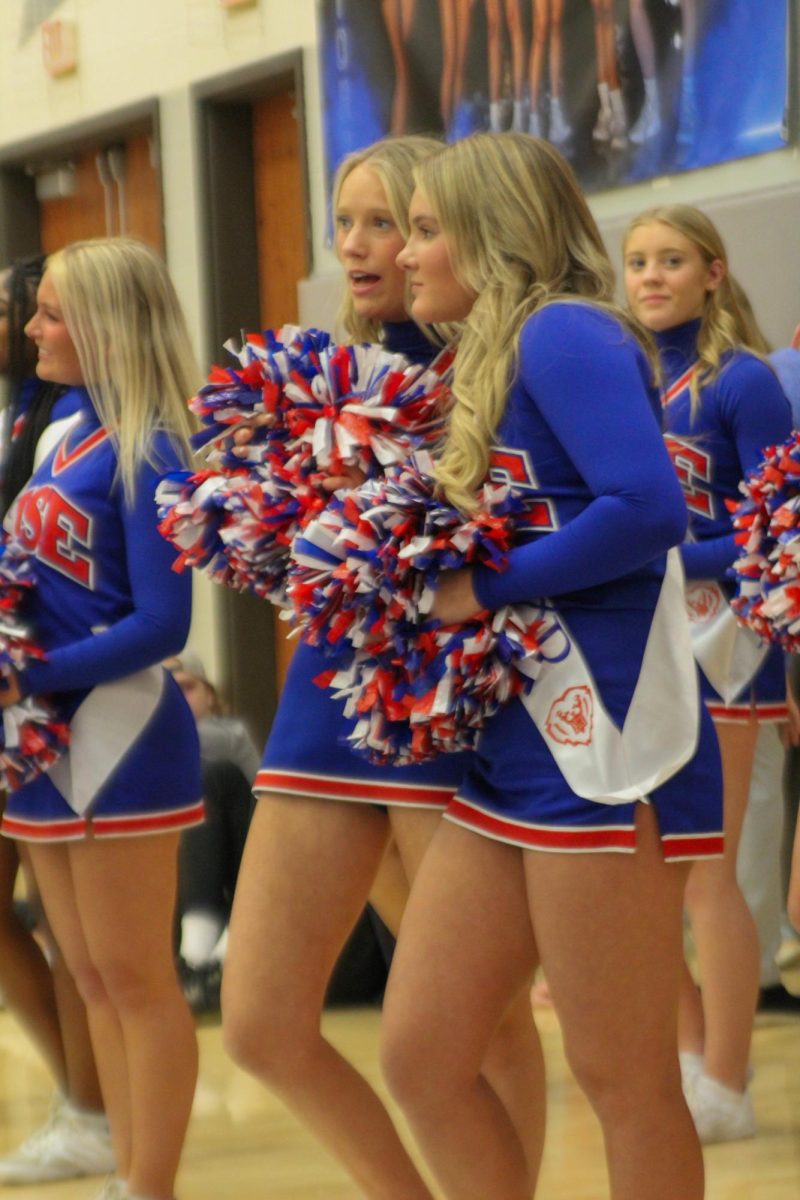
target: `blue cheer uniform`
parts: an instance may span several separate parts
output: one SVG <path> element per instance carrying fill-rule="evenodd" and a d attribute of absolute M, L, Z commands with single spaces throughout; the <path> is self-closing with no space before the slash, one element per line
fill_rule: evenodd
<path fill-rule="evenodd" d="M 560 695 L 541 721 L 534 721 L 524 698 L 517 698 L 496 713 L 483 729 L 464 780 L 444 817 L 480 834 L 528 849 L 569 852 L 635 851 L 635 807 L 642 801 L 654 806 L 666 860 L 719 856 L 722 849 L 722 794 L 719 752 L 712 722 L 698 699 L 698 686 L 683 606 L 677 551 L 672 549 L 673 613 L 685 638 L 677 662 L 692 702 L 688 746 L 684 730 L 681 754 L 667 745 L 662 783 L 629 801 L 575 789 L 572 768 L 583 753 L 600 755 L 600 709 L 611 741 L 627 728 L 640 680 L 649 679 L 650 705 L 639 725 L 654 742 L 669 736 L 671 695 L 659 680 L 658 662 L 643 666 L 665 583 L 665 554 L 681 542 L 686 526 L 685 506 L 661 434 L 658 398 L 650 384 L 651 369 L 637 342 L 611 315 L 585 302 L 556 302 L 531 315 L 521 331 L 518 367 L 492 453 L 490 474 L 496 481 L 515 481 L 541 509 L 532 539 L 512 550 L 504 573 L 477 566 L 472 577 L 479 604 L 493 611 L 507 604 L 540 605 L 545 623 L 540 645 L 545 667 L 570 661 L 580 649 L 585 677 Z M 562 652 L 548 659 L 553 629 Z"/>
<path fill-rule="evenodd" d="M 53 767 L 8 797 L 2 833 L 21 839 L 64 840 L 84 837 L 90 827 L 94 837 L 169 831 L 203 820 L 198 740 L 194 719 L 174 678 L 160 666 L 161 660 L 180 651 L 187 637 L 191 614 L 191 580 L 172 571 L 174 552 L 157 532 L 153 494 L 158 475 L 180 464 L 168 435 L 157 434 L 152 449 L 153 463 L 139 467 L 133 501 L 126 500 L 118 474 L 117 454 L 84 389 L 74 389 L 70 396 L 81 413 L 20 494 L 6 519 L 7 532 L 33 557 L 36 583 L 28 598 L 27 614 L 46 657 L 18 675 L 22 693 L 54 698 L 71 722 L 71 741 L 67 752 Z"/>
<path fill-rule="evenodd" d="M 316 676 L 337 666 L 337 660 L 302 641 L 293 656 L 253 790 L 257 794 L 299 795 L 336 800 L 443 809 L 451 799 L 462 776 L 468 756 L 462 753 L 441 756 L 429 762 L 405 767 L 375 766 L 350 749 L 345 739 L 354 722 L 344 720 L 344 703 L 333 699 L 329 690 L 314 683 Z M 413 363 L 429 363 L 438 352 L 412 321 L 384 325 L 384 346 L 389 352 L 404 354 Z"/>
<path fill-rule="evenodd" d="M 735 591 L 727 572 L 739 553 L 727 503 L 741 500 L 739 483 L 761 460 L 766 447 L 784 442 L 791 432 L 791 408 L 773 370 L 755 355 L 744 350 L 726 353 L 717 377 L 702 386 L 697 412 L 692 414 L 689 386 L 696 358 L 700 319 L 655 334 L 664 373 L 664 426 L 667 444 L 683 490 L 689 514 L 689 537 L 681 550 L 690 596 L 704 597 L 702 585 L 693 585 L 693 581 L 715 581 L 727 601 Z M 754 677 L 734 696 L 723 697 L 701 669 L 702 694 L 715 719 L 727 722 L 749 720 L 754 713 L 761 722 L 787 719 L 785 665 L 781 647 L 772 646 Z"/>

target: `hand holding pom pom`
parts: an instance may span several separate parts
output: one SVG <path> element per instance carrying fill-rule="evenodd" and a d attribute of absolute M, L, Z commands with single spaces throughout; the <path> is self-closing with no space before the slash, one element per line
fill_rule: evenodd
<path fill-rule="evenodd" d="M 30 631 L 21 617 L 25 594 L 35 583 L 28 556 L 10 541 L 4 546 L 0 562 L 0 708 L 2 712 L 2 745 L 0 749 L 0 786 L 13 791 L 27 783 L 50 767 L 65 749 L 69 739 L 69 728 L 49 703 L 38 697 L 21 697 L 17 676 L 31 659 L 40 659 L 45 656 L 32 639 Z"/>
<path fill-rule="evenodd" d="M 329 650 L 337 664 L 317 681 L 347 700 L 345 715 L 356 720 L 348 743 L 374 761 L 400 765 L 422 761 L 439 753 L 471 748 L 483 723 L 500 706 L 532 685 L 516 666 L 537 652 L 538 610 L 517 605 L 490 615 L 482 612 L 473 592 L 471 564 L 482 563 L 501 570 L 512 543 L 525 537 L 534 525 L 523 500 L 507 486 L 486 485 L 481 495 L 482 510 L 468 519 L 437 497 L 427 455 L 419 455 L 379 480 L 373 480 L 334 501 L 295 541 L 289 591 L 308 641 Z"/>
<path fill-rule="evenodd" d="M 214 579 L 282 604 L 290 543 L 297 532 L 327 504 L 332 491 L 354 486 L 407 456 L 416 445 L 432 445 L 442 434 L 449 401 L 448 384 L 452 355 L 443 352 L 431 366 L 415 365 L 374 345 L 337 346 L 324 334 L 288 326 L 275 333 L 247 337 L 237 356 L 239 369 L 214 369 L 209 382 L 189 404 L 207 428 L 196 440 L 205 457 L 204 469 L 165 478 L 157 495 L 162 534 L 182 551 L 175 569 L 193 566 L 205 570 Z"/>

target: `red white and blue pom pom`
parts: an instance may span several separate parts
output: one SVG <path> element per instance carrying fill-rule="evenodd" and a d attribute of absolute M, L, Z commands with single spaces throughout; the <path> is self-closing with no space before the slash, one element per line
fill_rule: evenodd
<path fill-rule="evenodd" d="M 432 446 L 441 438 L 450 401 L 448 386 L 453 355 L 445 351 L 429 366 L 415 365 L 374 345 L 341 346 L 331 343 L 327 334 L 288 326 L 275 333 L 247 337 L 237 355 L 239 368 L 214 369 L 210 380 L 190 405 L 206 427 L 195 441 L 204 457 L 203 469 L 166 478 L 158 493 L 162 533 L 182 551 L 176 568 L 192 565 L 205 570 L 217 581 L 281 602 L 288 564 L 288 548 L 295 535 L 331 498 L 324 481 L 352 470 L 367 478 L 405 457 L 416 447 Z"/>
<path fill-rule="evenodd" d="M 0 749 L 0 785 L 11 791 L 16 790 L 49 768 L 63 752 L 69 742 L 69 727 L 49 702 L 34 696 L 28 696 L 2 710 L 2 745 Z M 12 543 L 7 543 L 0 558 L 0 680 L 11 682 L 33 660 L 41 660 L 46 656 L 34 641 L 30 628 L 21 616 L 25 595 L 35 582 L 28 555 Z"/>
<path fill-rule="evenodd" d="M 737 593 L 731 603 L 739 619 L 762 637 L 782 645 L 786 650 L 797 651 L 800 647 L 800 503 L 800 433 L 795 432 L 781 445 L 768 448 L 762 461 L 740 486 L 745 499 L 732 506 L 734 528 L 742 550 L 732 569 L 737 585 Z"/>
<path fill-rule="evenodd" d="M 537 652 L 536 610 L 509 606 L 492 615 L 481 613 L 463 624 L 444 626 L 429 617 L 440 572 L 481 563 L 502 570 L 509 550 L 532 526 L 524 501 L 508 485 L 485 485 L 478 514 L 468 519 L 437 496 L 427 455 L 417 455 L 406 464 L 337 498 L 296 538 L 288 590 L 307 641 L 329 651 L 338 662 L 317 680 L 346 701 L 345 715 L 356 721 L 347 741 L 373 761 L 399 765 L 422 761 L 439 753 L 472 748 L 481 727 L 500 705 L 528 689 L 531 681 L 516 668 L 521 660 Z"/>

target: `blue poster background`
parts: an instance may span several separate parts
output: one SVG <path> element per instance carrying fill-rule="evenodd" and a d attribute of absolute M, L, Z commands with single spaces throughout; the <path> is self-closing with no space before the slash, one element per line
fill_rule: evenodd
<path fill-rule="evenodd" d="M 644 71 L 631 26 L 631 4 L 626 0 L 564 0 L 559 31 L 562 64 L 559 102 L 568 138 L 560 141 L 552 110 L 553 85 L 548 60 L 553 42 L 546 42 L 538 103 L 531 105 L 530 65 L 537 0 L 518 0 L 515 11 L 507 0 L 363 0 L 320 0 L 319 15 L 325 149 L 329 179 L 344 155 L 390 133 L 427 132 L 453 139 L 481 129 L 512 127 L 515 95 L 522 102 L 526 129 L 531 108 L 540 115 L 541 131 L 569 158 L 583 186 L 591 191 L 779 149 L 787 143 L 789 0 L 640 0 L 655 52 L 658 120 L 644 140 L 633 141 L 645 100 Z M 624 131 L 612 141 L 598 139 L 601 103 L 598 87 L 598 11 L 604 8 L 613 29 L 613 53 L 624 114 Z M 460 86 L 452 83 L 456 38 L 463 46 Z M 686 32 L 689 7 L 697 26 L 693 53 L 687 47 Z M 524 85 L 520 91 L 518 62 L 524 62 Z M 517 13 L 513 30 L 508 11 Z"/>

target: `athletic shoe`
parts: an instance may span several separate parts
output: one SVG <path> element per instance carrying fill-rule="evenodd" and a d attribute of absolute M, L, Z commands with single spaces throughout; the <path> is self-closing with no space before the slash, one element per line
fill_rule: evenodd
<path fill-rule="evenodd" d="M 682 1087 L 683 1092 L 688 1102 L 697 1081 L 702 1074 L 704 1061 L 702 1054 L 682 1050 L 679 1054 L 679 1059 Z"/>
<path fill-rule="evenodd" d="M 189 966 L 182 958 L 179 962 L 179 975 L 184 996 L 192 1011 L 198 1015 L 219 1011 L 222 974 L 222 963 L 216 960 L 196 966 Z"/>
<path fill-rule="evenodd" d="M 0 1184 L 22 1184 L 63 1180 L 83 1176 L 104 1175 L 114 1170 L 115 1163 L 108 1124 L 104 1116 L 83 1112 L 61 1098 L 54 1106 L 50 1117 L 45 1125 L 28 1137 L 16 1151 L 0 1159 Z"/>
<path fill-rule="evenodd" d="M 646 97 L 637 120 L 631 129 L 628 136 L 631 142 L 636 145 L 640 145 L 655 138 L 661 131 L 661 119 L 657 102 Z"/>
<path fill-rule="evenodd" d="M 96 1197 L 96 1200 L 130 1200 L 129 1194 L 125 1182 L 113 1175 L 109 1175 L 104 1182 L 103 1187 Z"/>
<path fill-rule="evenodd" d="M 563 147 L 570 139 L 573 131 L 566 120 L 560 100 L 551 96 L 550 105 L 548 140 L 557 147 Z"/>
<path fill-rule="evenodd" d="M 755 1120 L 749 1090 L 739 1093 L 702 1073 L 697 1079 L 687 1100 L 700 1140 L 703 1144 L 732 1141 L 754 1137 L 756 1130 Z"/>

